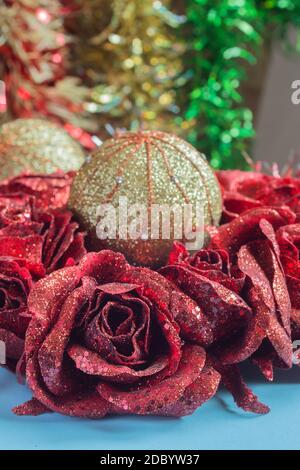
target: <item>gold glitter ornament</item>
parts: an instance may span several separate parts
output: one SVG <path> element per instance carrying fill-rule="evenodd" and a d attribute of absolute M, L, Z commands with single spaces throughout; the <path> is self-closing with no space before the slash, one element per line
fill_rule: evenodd
<path fill-rule="evenodd" d="M 49 121 L 38 119 L 19 119 L 3 124 L 0 128 L 0 179 L 4 179 L 12 177 L 24 172 L 39 173 L 45 173 L 49 174 L 59 169 L 66 171 L 77 170 L 81 167 L 85 160 L 85 155 L 83 150 L 79 144 L 63 129 Z"/>
<path fill-rule="evenodd" d="M 216 178 L 205 157 L 185 141 L 173 135 L 158 131 L 140 131 L 134 132 L 119 133 L 94 152 L 88 162 L 80 169 L 72 185 L 69 206 L 88 233 L 89 248 L 93 250 L 108 248 L 124 253 L 131 263 L 159 268 L 166 260 L 175 238 L 175 218 L 171 210 L 169 239 L 162 239 L 163 227 L 160 227 L 158 239 L 153 239 L 150 216 L 147 221 L 146 232 L 142 231 L 136 240 L 129 236 L 129 230 L 124 234 L 124 230 L 119 223 L 120 217 L 128 222 L 126 231 L 132 221 L 129 215 L 134 204 L 139 204 L 146 208 L 146 212 L 149 216 L 154 205 L 171 208 L 176 204 L 181 208 L 189 203 L 194 209 L 197 205 L 203 208 L 204 224 L 217 225 L 221 214 L 222 201 L 220 188 Z M 99 239 L 97 229 L 104 214 L 99 212 L 99 207 L 104 208 L 103 204 L 109 204 L 116 210 L 116 237 L 109 235 L 107 239 Z M 120 199 L 126 200 L 126 207 L 121 208 Z M 193 231 L 196 228 L 193 219 Z"/>

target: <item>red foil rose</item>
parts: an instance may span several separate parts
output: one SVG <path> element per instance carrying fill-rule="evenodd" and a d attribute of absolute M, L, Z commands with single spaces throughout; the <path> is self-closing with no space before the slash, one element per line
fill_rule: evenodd
<path fill-rule="evenodd" d="M 55 272 L 36 283 L 29 296 L 29 308 L 32 319 L 26 335 L 26 372 L 28 384 L 33 393 L 33 400 L 14 409 L 17 414 L 38 414 L 48 409 L 73 416 L 101 417 L 109 413 L 153 414 L 173 416 L 181 416 L 191 413 L 214 394 L 219 384 L 220 375 L 207 360 L 204 348 L 197 344 L 197 337 L 204 343 L 206 336 L 205 326 L 201 325 L 201 315 L 197 306 L 193 301 L 180 292 L 159 274 L 145 268 L 129 267 L 123 255 L 106 250 L 99 253 L 88 253 L 78 265 L 65 268 Z"/>

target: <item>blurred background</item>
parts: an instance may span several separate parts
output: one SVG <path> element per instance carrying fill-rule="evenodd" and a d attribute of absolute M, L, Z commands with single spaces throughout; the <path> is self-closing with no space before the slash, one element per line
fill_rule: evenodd
<path fill-rule="evenodd" d="M 257 113 L 257 122 L 256 126 L 257 134 L 253 147 L 253 155 L 256 160 L 272 162 L 278 162 L 281 167 L 287 162 L 289 156 L 295 155 L 295 159 L 299 161 L 300 151 L 300 104 L 293 104 L 291 100 L 292 92 L 291 85 L 293 81 L 300 79 L 300 58 L 297 54 L 289 55 L 285 54 L 280 45 L 276 42 L 273 46 L 265 80 L 263 86 L 263 90 Z M 291 33 L 296 34 L 293 30 Z"/>
<path fill-rule="evenodd" d="M 291 103 L 291 83 L 300 78 L 300 0 L 55 0 L 0 0 L 0 119 L 2 123 L 20 117 L 40 117 L 59 123 L 89 151 L 120 129 L 158 129 L 180 135 L 206 154 L 214 168 L 247 168 L 250 158 L 267 162 L 277 162 L 282 165 L 297 158 L 300 146 L 300 106 Z"/>

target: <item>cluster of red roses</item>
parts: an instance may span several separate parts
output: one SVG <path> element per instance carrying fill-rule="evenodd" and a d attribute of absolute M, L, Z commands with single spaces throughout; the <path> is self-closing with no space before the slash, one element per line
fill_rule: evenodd
<path fill-rule="evenodd" d="M 86 253 L 83 234 L 69 212 L 65 208 L 73 175 L 56 174 L 49 176 L 20 176 L 0 185 L 0 339 L 7 345 L 7 365 L 21 377 L 24 373 L 34 399 L 14 409 L 17 414 L 38 414 L 51 410 L 73 416 L 101 417 L 107 414 L 154 414 L 170 416 L 182 416 L 191 413 L 215 394 L 221 381 L 229 389 L 238 405 L 249 412 L 266 413 L 269 408 L 262 404 L 246 385 L 239 372 L 238 364 L 249 358 L 258 366 L 267 379 L 272 380 L 274 366 L 288 368 L 292 367 L 292 341 L 300 337 L 300 180 L 287 176 L 282 178 L 253 172 L 227 171 L 218 173 L 224 200 L 223 222 L 220 228 L 208 228 L 211 238 L 208 247 L 191 256 L 180 243 L 175 244 L 167 266 L 156 272 L 146 268 L 129 266 L 123 255 L 106 250 L 95 253 Z"/>

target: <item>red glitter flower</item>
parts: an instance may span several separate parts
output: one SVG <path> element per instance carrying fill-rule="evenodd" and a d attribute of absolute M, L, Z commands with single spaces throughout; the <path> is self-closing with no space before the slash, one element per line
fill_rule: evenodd
<path fill-rule="evenodd" d="M 223 211 L 222 222 L 226 223 L 230 221 L 247 210 L 262 206 L 279 207 L 287 206 L 292 209 L 299 220 L 300 214 L 300 179 L 292 177 L 288 175 L 283 177 L 268 175 L 257 172 L 248 172 L 237 170 L 218 171 L 217 176 L 221 186 L 223 194 Z"/>
<path fill-rule="evenodd" d="M 291 317 L 292 323 L 291 321 L 293 339 L 300 339 L 300 223 L 280 227 L 277 231 L 276 234 L 277 241 L 280 249 L 281 259 L 285 275 L 291 301 L 292 308 Z"/>
<path fill-rule="evenodd" d="M 238 338 L 236 345 L 231 344 L 226 360 L 241 360 L 247 354 L 256 352 L 253 358 L 268 379 L 273 379 L 273 363 L 283 367 L 290 367 L 292 363 L 291 324 L 291 306 L 284 272 L 280 257 L 280 250 L 276 236 L 281 227 L 294 222 L 296 216 L 287 208 L 275 209 L 263 207 L 247 211 L 229 223 L 219 228 L 218 233 L 211 239 L 211 248 L 225 249 L 229 252 L 232 264 L 237 265 L 246 276 L 246 287 L 243 292 L 243 297 L 251 307 L 254 315 L 243 335 Z"/>
<path fill-rule="evenodd" d="M 21 367 L 21 359 L 23 354 L 25 333 L 29 323 L 29 316 L 27 306 L 27 301 L 28 295 L 32 286 L 32 279 L 28 270 L 18 262 L 4 257 L 0 257 L 0 341 L 4 341 L 6 348 L 6 366 L 14 370 L 19 360 L 19 366 Z"/>
<path fill-rule="evenodd" d="M 182 416 L 191 413 L 214 394 L 218 386 L 220 376 L 211 364 L 207 364 L 205 350 L 193 341 L 198 337 L 205 336 L 205 327 L 198 326 L 201 321 L 198 306 L 159 274 L 145 268 L 135 268 L 128 265 L 123 255 L 106 250 L 99 253 L 88 253 L 77 266 L 72 266 L 57 271 L 36 283 L 29 296 L 29 308 L 32 319 L 26 335 L 26 370 L 27 380 L 34 396 L 33 400 L 15 409 L 16 414 L 36 414 L 50 410 L 73 416 L 101 417 L 109 413 L 155 414 L 173 416 Z"/>
<path fill-rule="evenodd" d="M 170 257 L 171 265 L 164 268 L 160 272 L 173 282 L 196 302 L 200 309 L 209 335 L 208 351 L 212 358 L 214 365 L 221 374 L 223 381 L 233 394 L 236 400 L 243 408 L 258 412 L 265 412 L 266 408 L 262 406 L 243 384 L 239 375 L 237 367 L 233 366 L 250 357 L 270 381 L 273 377 L 273 364 L 282 367 L 292 367 L 291 318 L 291 305 L 277 239 L 279 235 L 285 233 L 285 226 L 294 222 L 295 216 L 288 207 L 275 209 L 263 207 L 248 210 L 229 223 L 221 226 L 213 236 L 207 250 L 203 250 L 190 257 L 181 246 L 176 245 Z M 238 389 L 233 383 L 233 379 L 237 381 Z"/>
<path fill-rule="evenodd" d="M 244 286 L 246 275 L 236 266 L 231 266 L 229 262 L 229 255 L 225 249 L 212 249 L 202 250 L 190 257 L 183 245 L 176 243 L 170 255 L 170 264 L 160 270 L 161 274 L 174 283 L 197 303 L 199 309 L 198 316 L 202 321 L 193 325 L 193 338 L 206 347 L 209 359 L 214 368 L 220 373 L 224 384 L 232 394 L 237 404 L 245 410 L 257 413 L 265 413 L 269 411 L 268 407 L 259 402 L 257 398 L 247 387 L 240 375 L 237 363 L 249 357 L 259 345 L 250 343 L 243 344 L 244 348 L 236 348 L 236 338 L 244 337 L 245 333 L 253 321 L 254 314 L 251 308 L 242 298 L 239 294 Z M 204 330 L 207 335 L 200 334 Z"/>
<path fill-rule="evenodd" d="M 22 353 L 25 334 L 29 321 L 29 314 L 27 308 L 27 298 L 32 285 L 35 280 L 58 268 L 75 263 L 86 253 L 83 241 L 84 234 L 78 231 L 78 224 L 73 221 L 71 213 L 60 207 L 66 204 L 72 178 L 71 174 L 58 173 L 50 176 L 25 175 L 6 181 L 0 185 L 0 277 L 1 281 L 0 294 L 0 340 L 4 341 L 7 349 L 8 364 L 13 370 Z M 22 361 L 17 368 L 17 373 L 21 372 Z"/>
<path fill-rule="evenodd" d="M 1 182 L 0 187 L 0 195 L 4 196 L 5 194 L 18 196 L 22 198 L 26 195 L 30 196 L 34 196 L 36 208 L 43 210 L 54 209 L 65 207 L 68 201 L 70 192 L 71 185 L 75 175 L 75 172 L 64 173 L 63 171 L 58 170 L 57 172 L 50 174 L 41 174 L 37 175 L 31 174 L 23 174 L 18 176 Z"/>
<path fill-rule="evenodd" d="M 71 262 L 76 263 L 86 252 L 83 241 L 84 234 L 78 231 L 78 224 L 72 220 L 72 213 L 62 208 L 66 205 L 72 179 L 72 174 L 56 173 L 52 175 L 37 176 L 33 175 L 24 175 L 7 181 L 0 186 L 0 256 L 9 256 L 25 260 L 31 272 L 40 277 Z"/>

